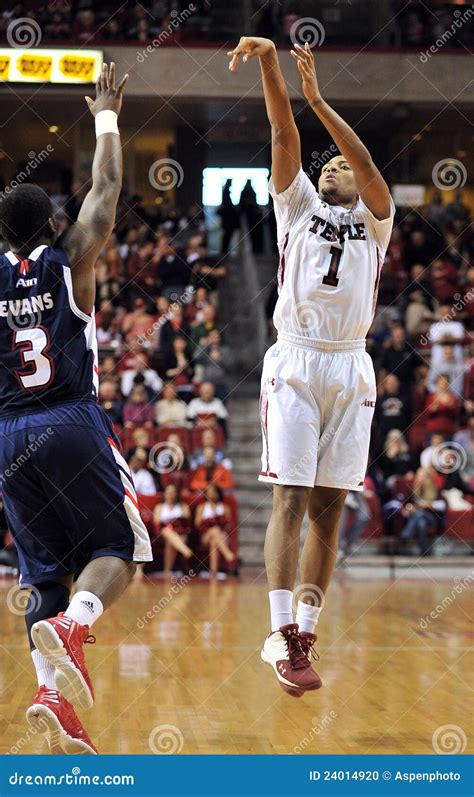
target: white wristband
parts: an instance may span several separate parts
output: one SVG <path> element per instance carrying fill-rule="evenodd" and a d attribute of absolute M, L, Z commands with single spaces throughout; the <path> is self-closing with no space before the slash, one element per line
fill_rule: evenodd
<path fill-rule="evenodd" d="M 95 130 L 97 139 L 101 135 L 107 133 L 112 133 L 119 134 L 117 122 L 118 116 L 113 110 L 102 110 L 95 117 Z"/>

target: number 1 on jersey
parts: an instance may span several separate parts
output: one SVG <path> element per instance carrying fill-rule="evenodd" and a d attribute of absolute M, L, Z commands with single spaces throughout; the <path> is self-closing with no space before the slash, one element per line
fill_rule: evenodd
<path fill-rule="evenodd" d="M 339 279 L 337 278 L 337 274 L 339 267 L 343 251 L 342 247 L 331 246 L 329 251 L 331 255 L 331 258 L 328 273 L 323 277 L 322 282 L 323 284 L 335 287 L 338 285 Z"/>

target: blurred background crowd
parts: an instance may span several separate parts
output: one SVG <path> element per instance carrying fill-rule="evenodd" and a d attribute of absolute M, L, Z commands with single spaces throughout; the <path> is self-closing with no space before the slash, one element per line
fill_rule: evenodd
<path fill-rule="evenodd" d="M 196 180 L 194 204 L 181 208 L 172 192 L 161 195 L 159 202 L 147 203 L 138 195 L 124 192 L 118 208 L 116 228 L 98 259 L 96 316 L 100 363 L 100 403 L 114 425 L 133 473 L 146 520 L 154 535 L 156 558 L 153 568 L 167 572 L 193 565 L 222 576 L 238 571 L 238 507 L 233 492 L 236 481 L 228 452 L 230 396 L 247 375 L 235 372 L 240 343 L 228 335 L 232 319 L 222 297 L 232 269 L 239 268 L 238 237 L 244 220 L 254 254 L 274 257 L 274 274 L 277 269 L 275 221 L 271 208 L 258 204 L 251 179 L 242 189 L 238 203 L 231 199 L 231 181 L 222 184 L 222 204 L 214 215 L 201 205 L 201 187 Z M 434 193 L 429 203 L 412 210 L 399 206 L 380 284 L 376 316 L 367 341 L 376 372 L 378 389 L 370 458 L 364 493 L 349 494 L 341 524 L 341 559 L 356 549 L 361 537 L 377 536 L 380 552 L 428 554 L 444 528 L 454 529 L 456 539 L 472 540 L 474 480 L 474 277 L 471 209 L 460 190 L 449 195 Z M 344 44 L 348 26 L 338 25 L 339 4 L 322 2 L 238 2 L 230 9 L 225 3 L 196 0 L 188 17 L 184 0 L 163 0 L 122 3 L 56 0 L 50 3 L 3 3 L 0 13 L 0 39 L 5 40 L 10 21 L 26 16 L 39 22 L 44 43 L 90 45 L 146 43 L 167 32 L 160 44 L 224 39 L 241 30 L 243 6 L 254 32 L 285 44 L 301 15 L 322 16 L 327 44 Z M 389 26 L 377 25 L 386 38 L 370 41 L 374 45 L 418 48 L 431 45 L 465 9 L 462 3 L 394 1 L 374 4 L 392 15 Z M 74 182 L 69 194 L 52 196 L 60 234 L 75 220 L 88 185 Z M 276 298 L 276 278 L 265 293 L 269 345 L 275 336 L 271 318 Z M 465 25 L 448 47 L 466 49 L 472 36 L 472 26 Z M 351 26 L 350 43 L 363 42 L 371 33 Z M 0 524 L 6 545 L 9 539 L 0 505 Z M 11 561 L 9 545 L 0 555 Z M 357 13 L 357 1 L 346 12 Z"/>
<path fill-rule="evenodd" d="M 300 18 L 318 18 L 326 29 L 326 44 L 337 45 L 371 40 L 371 45 L 419 48 L 430 44 L 449 29 L 463 3 L 440 0 L 394 0 L 381 4 L 368 0 L 374 20 L 382 13 L 388 15 L 386 29 L 378 24 L 375 37 L 357 15 L 359 1 L 342 0 L 346 12 L 354 14 L 354 25 L 340 27 L 341 9 L 328 0 L 239 0 L 230 7 L 222 0 L 151 0 L 124 2 L 118 5 L 108 0 L 99 4 L 89 0 L 53 0 L 49 3 L 33 0 L 27 3 L 18 3 L 6 0 L 2 5 L 0 16 L 0 37 L 5 37 L 8 24 L 11 20 L 27 17 L 36 19 L 42 30 L 44 42 L 67 42 L 71 44 L 148 43 L 157 38 L 161 44 L 169 45 L 196 40 L 222 41 L 243 31 L 271 38 L 281 44 L 290 43 L 292 31 Z M 450 46 L 459 47 L 472 45 L 473 31 L 468 26 L 454 38 Z"/>

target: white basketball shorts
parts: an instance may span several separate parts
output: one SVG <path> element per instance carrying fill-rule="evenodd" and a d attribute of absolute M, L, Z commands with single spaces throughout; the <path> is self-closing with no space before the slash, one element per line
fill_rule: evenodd
<path fill-rule="evenodd" d="M 368 457 L 371 427 L 376 397 L 375 375 L 371 359 L 365 349 L 365 341 L 318 341 L 280 333 L 277 342 L 266 352 L 262 375 L 260 405 L 263 443 L 262 466 L 259 480 L 283 485 L 320 486 L 362 491 Z"/>

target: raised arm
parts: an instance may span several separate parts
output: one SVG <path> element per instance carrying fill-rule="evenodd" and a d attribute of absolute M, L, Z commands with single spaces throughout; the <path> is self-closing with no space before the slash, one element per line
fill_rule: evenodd
<path fill-rule="evenodd" d="M 300 138 L 294 119 L 287 89 L 281 70 L 275 46 L 271 40 L 257 37 L 241 37 L 238 46 L 227 54 L 232 57 L 228 68 L 234 72 L 242 55 L 244 64 L 253 57 L 258 57 L 262 75 L 264 95 L 267 113 L 271 125 L 272 141 L 272 176 L 275 190 L 279 193 L 287 188 L 293 181 L 301 166 L 301 155 Z"/>
<path fill-rule="evenodd" d="M 95 263 L 101 250 L 112 231 L 115 221 L 116 208 L 122 185 L 122 153 L 120 137 L 117 126 L 117 118 L 121 108 L 123 90 L 129 75 L 125 75 L 116 87 L 115 82 L 115 66 L 112 62 L 109 67 L 105 64 L 96 84 L 96 99 L 85 98 L 92 115 L 96 118 L 96 128 L 97 140 L 92 169 L 92 186 L 85 198 L 76 221 L 63 235 L 59 244 L 67 252 L 71 266 L 74 298 L 76 304 L 81 311 L 88 313 L 92 311 L 95 299 Z"/>
<path fill-rule="evenodd" d="M 290 52 L 296 62 L 302 81 L 303 92 L 311 108 L 327 130 L 340 151 L 353 170 L 359 194 L 365 204 L 377 219 L 381 220 L 390 217 L 390 196 L 388 187 L 380 172 L 374 163 L 369 152 L 363 143 L 349 125 L 322 99 L 319 89 L 314 58 L 310 48 L 307 43 L 304 48 L 298 45 Z"/>

